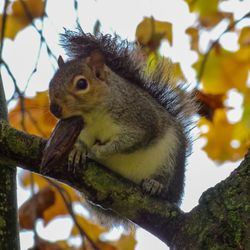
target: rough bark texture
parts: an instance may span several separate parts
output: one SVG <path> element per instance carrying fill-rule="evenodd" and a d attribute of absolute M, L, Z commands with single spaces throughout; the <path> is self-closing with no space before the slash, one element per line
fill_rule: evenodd
<path fill-rule="evenodd" d="M 17 214 L 16 186 L 16 168 L 10 167 L 10 165 L 3 161 L 4 162 L 0 162 L 0 250 L 7 250 L 11 249 L 15 250 L 19 249 L 19 238 Z M 0 73 L 0 118 L 6 120 L 7 120 L 7 110 L 5 98 L 1 76 Z"/>
<path fill-rule="evenodd" d="M 84 193 L 88 198 L 104 207 L 112 209 L 133 221 L 158 237 L 171 247 L 171 249 L 199 250 L 214 249 L 250 249 L 250 197 L 249 192 L 250 186 L 249 163 L 250 159 L 247 157 L 242 163 L 237 170 L 232 173 L 230 177 L 205 192 L 200 199 L 199 205 L 190 212 L 185 214 L 177 207 L 165 201 L 150 197 L 142 193 L 140 189 L 133 184 L 119 177 L 97 164 L 93 162 L 89 164 L 86 170 L 82 171 L 78 170 L 75 174 L 68 172 L 66 166 L 55 166 L 54 171 L 49 174 L 49 176 L 66 183 Z M 45 145 L 45 140 L 34 136 L 28 135 L 9 127 L 4 121 L 0 121 L 0 160 L 8 160 L 32 171 L 39 173 L 39 162 L 41 161 L 42 151 Z"/>
<path fill-rule="evenodd" d="M 250 249 L 250 166 L 250 153 L 249 151 L 245 159 L 235 171 L 225 180 L 204 192 L 199 201 L 199 205 L 193 209 L 190 213 L 186 214 L 186 220 L 179 233 L 175 237 L 172 243 L 177 249 L 188 249 L 199 250 L 204 249 L 215 250 L 219 249 L 228 250 L 244 249 L 246 250 Z"/>

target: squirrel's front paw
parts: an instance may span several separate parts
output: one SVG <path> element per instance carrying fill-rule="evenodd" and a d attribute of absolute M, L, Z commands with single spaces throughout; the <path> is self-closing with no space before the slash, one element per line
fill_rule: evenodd
<path fill-rule="evenodd" d="M 103 150 L 103 146 L 97 145 L 93 145 L 91 149 L 91 154 L 92 154 L 94 158 L 99 159 L 105 157 L 105 150 Z"/>
<path fill-rule="evenodd" d="M 83 170 L 85 167 L 86 169 L 87 159 L 87 149 L 85 147 L 81 147 L 75 146 L 74 147 L 70 153 L 69 152 L 68 161 L 68 166 L 69 170 L 73 168 L 73 172 L 76 172 L 76 169 Z"/>
<path fill-rule="evenodd" d="M 103 143 L 102 143 L 98 141 L 91 147 L 91 153 L 93 156 L 93 157 L 97 159 L 101 159 L 107 157 L 109 154 L 109 148 L 107 144 L 107 142 Z"/>
<path fill-rule="evenodd" d="M 148 178 L 144 179 L 143 179 L 141 183 L 141 186 L 143 190 L 151 195 L 160 195 L 163 191 L 164 187 L 161 183 L 154 179 Z"/>

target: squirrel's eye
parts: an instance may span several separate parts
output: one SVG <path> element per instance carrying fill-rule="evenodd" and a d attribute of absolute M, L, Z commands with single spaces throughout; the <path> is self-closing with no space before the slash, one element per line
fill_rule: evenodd
<path fill-rule="evenodd" d="M 88 83 L 86 79 L 82 78 L 78 79 L 80 80 L 77 80 L 76 84 L 76 88 L 80 90 L 83 90 L 87 88 L 88 87 Z"/>

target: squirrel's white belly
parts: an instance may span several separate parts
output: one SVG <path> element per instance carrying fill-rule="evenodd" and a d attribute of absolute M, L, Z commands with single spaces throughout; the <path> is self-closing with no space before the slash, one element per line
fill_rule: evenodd
<path fill-rule="evenodd" d="M 122 154 L 115 154 L 105 159 L 101 159 L 101 163 L 107 167 L 120 174 L 126 178 L 131 180 L 136 183 L 140 183 L 142 179 L 148 178 L 156 173 L 159 173 L 158 168 L 164 168 L 166 172 L 173 173 L 172 169 L 175 165 L 173 161 L 176 158 L 172 155 L 176 154 L 177 144 L 177 136 L 173 128 L 168 130 L 164 136 L 157 142 L 151 146 L 145 149 L 138 150 L 132 153 Z"/>

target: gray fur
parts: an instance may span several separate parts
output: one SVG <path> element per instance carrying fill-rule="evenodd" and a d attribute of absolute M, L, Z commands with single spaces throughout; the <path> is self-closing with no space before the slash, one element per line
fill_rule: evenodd
<path fill-rule="evenodd" d="M 99 142 L 102 144 L 93 144 L 88 150 L 89 156 L 100 161 L 102 164 L 106 162 L 101 160 L 106 157 L 111 157 L 115 155 L 129 156 L 138 152 L 150 150 L 157 147 L 163 139 L 170 138 L 170 141 L 164 142 L 166 148 L 161 148 L 159 154 L 162 154 L 163 149 L 165 162 L 161 167 L 156 166 L 156 171 L 152 174 L 140 180 L 143 190 L 151 194 L 175 203 L 179 203 L 183 192 L 184 184 L 184 177 L 186 157 L 189 151 L 190 146 L 189 133 L 191 121 L 191 115 L 197 110 L 193 98 L 181 85 L 173 87 L 172 81 L 170 75 L 165 76 L 166 70 L 161 62 L 159 63 L 156 70 L 151 74 L 147 74 L 140 49 L 126 41 L 121 41 L 117 35 L 113 38 L 109 35 L 102 35 L 94 36 L 90 34 L 85 34 L 81 29 L 78 33 L 67 31 L 62 36 L 62 43 L 71 59 L 71 60 L 61 65 L 50 84 L 50 97 L 52 98 L 65 95 L 64 89 L 67 89 L 67 83 L 76 75 L 82 73 L 82 66 L 91 52 L 97 49 L 102 53 L 105 59 L 105 63 L 108 67 L 109 73 L 107 80 L 108 91 L 96 109 L 102 114 L 102 112 L 110 114 L 113 122 L 120 128 L 119 133 L 106 142 Z M 85 158 L 81 152 L 77 152 L 78 149 L 74 149 L 70 156 L 70 164 L 79 166 Z M 144 169 L 143 158 L 140 168 Z M 82 151 L 87 151 L 84 145 Z M 138 183 L 138 178 L 134 182 Z M 81 142 L 81 135 L 79 138 Z"/>

